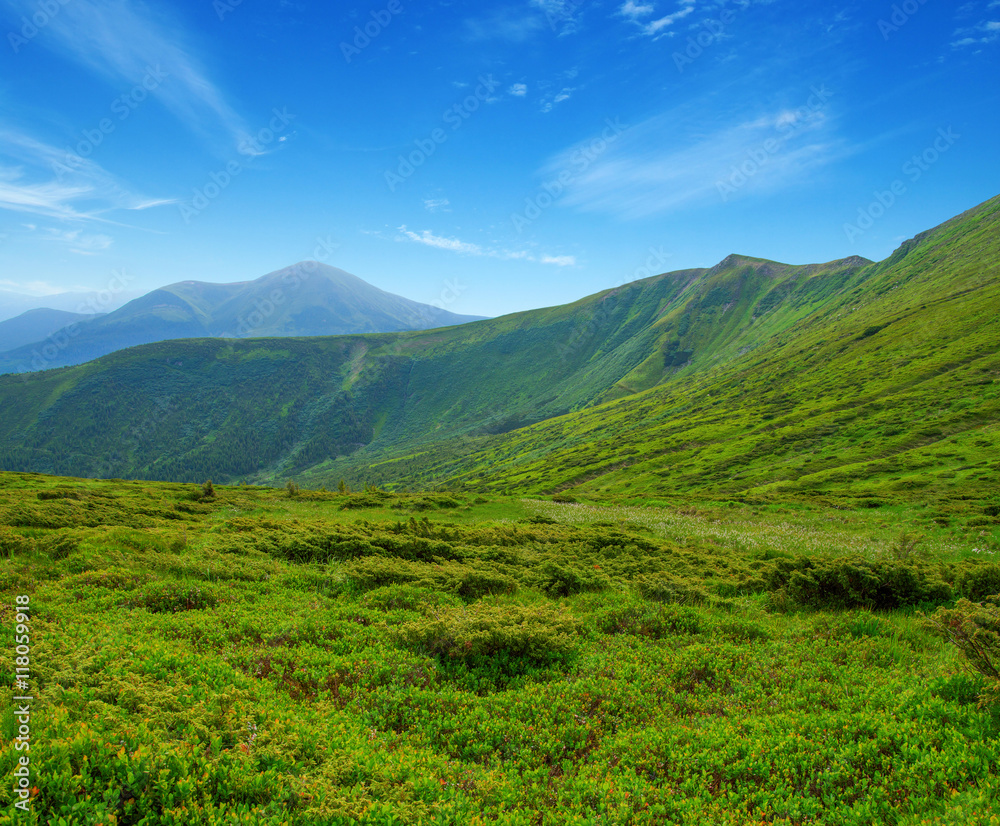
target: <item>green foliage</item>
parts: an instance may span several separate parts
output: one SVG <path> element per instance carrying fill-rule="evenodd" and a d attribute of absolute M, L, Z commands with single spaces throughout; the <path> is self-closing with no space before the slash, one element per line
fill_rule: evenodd
<path fill-rule="evenodd" d="M 953 609 L 940 608 L 927 619 L 928 627 L 958 648 L 974 670 L 988 679 L 989 683 L 980 696 L 984 703 L 1000 704 L 1000 593 L 989 600 L 979 603 L 960 598 Z"/>
<path fill-rule="evenodd" d="M 394 611 L 403 610 L 427 613 L 446 605 L 453 606 L 461 604 L 455 597 L 437 590 L 405 584 L 396 584 L 376 588 L 367 592 L 358 603 L 365 608 L 382 611 Z"/>
<path fill-rule="evenodd" d="M 0 556 L 9 559 L 16 555 L 27 553 L 34 549 L 34 543 L 28 538 L 4 526 L 0 526 Z"/>
<path fill-rule="evenodd" d="M 58 532 L 45 537 L 40 541 L 38 547 L 51 558 L 54 560 L 61 560 L 80 549 L 80 540 L 75 536 L 62 532 Z"/>
<path fill-rule="evenodd" d="M 395 632 L 399 643 L 417 651 L 447 660 L 460 661 L 471 670 L 508 676 L 524 673 L 534 667 L 568 663 L 576 651 L 580 622 L 564 612 L 552 608 L 477 604 L 461 608 L 443 607 L 431 616 L 401 625 Z"/>
<path fill-rule="evenodd" d="M 607 823 L 775 824 L 984 823 L 999 806 L 1000 712 L 976 705 L 995 681 L 979 673 L 956 675 L 947 644 L 923 629 L 911 610 L 803 610 L 787 596 L 793 575 L 845 569 L 847 580 L 866 571 L 896 593 L 900 582 L 950 585 L 956 594 L 988 587 L 995 566 L 928 537 L 927 556 L 896 560 L 886 550 L 892 538 L 925 519 L 922 507 L 871 536 L 887 509 L 797 510 L 789 502 L 713 503 L 704 500 L 638 508 L 498 498 L 403 517 L 391 504 L 447 494 L 288 495 L 281 489 L 217 487 L 215 498 L 176 518 L 191 485 L 53 480 L 0 473 L 0 541 L 17 547 L 0 562 L 3 605 L 19 593 L 31 596 L 33 741 L 46 744 L 31 761 L 37 793 L 25 823 L 284 823 L 307 826 L 329 823 Z M 993 603 L 961 603 L 953 611 L 969 611 L 969 637 L 977 642 L 997 636 Z M 868 535 L 867 556 L 829 557 L 827 548 L 851 545 L 856 535 Z M 78 492 L 80 499 L 36 497 L 57 485 Z M 9 702 L 0 729 L 7 743 L 16 725 Z M 56 527 L 10 525 L 28 513 Z M 367 497 L 365 509 L 340 509 L 344 502 Z M 788 613 L 767 610 L 783 594 Z M 842 518 L 857 520 L 857 532 L 846 532 Z M 0 772 L 14 767 L 0 754 Z"/>
<path fill-rule="evenodd" d="M 614 603 L 598 611 L 595 616 L 597 629 L 605 634 L 626 634 L 657 639 L 676 634 L 697 634 L 703 630 L 701 615 L 694 609 L 672 604 L 653 604 L 643 601 L 627 601 L 621 604 Z"/>
<path fill-rule="evenodd" d="M 1000 593 L 1000 565 L 994 564 L 986 564 L 967 569 L 958 576 L 955 590 L 971 602 L 983 602 L 986 598 Z"/>
<path fill-rule="evenodd" d="M 548 560 L 539 567 L 534 578 L 534 584 L 549 596 L 558 597 L 564 597 L 588 591 L 598 591 L 604 589 L 607 585 L 607 581 L 604 576 L 594 572 L 582 570 L 571 563 L 567 563 L 554 560 Z"/>
<path fill-rule="evenodd" d="M 924 537 L 921 535 L 911 535 L 903 531 L 891 548 L 890 551 L 894 559 L 901 561 L 906 561 L 911 559 L 918 555 L 918 548 Z"/>
<path fill-rule="evenodd" d="M 814 609 L 829 608 L 843 609 L 860 608 L 883 610 L 926 604 L 939 604 L 950 599 L 952 591 L 950 585 L 937 578 L 925 568 L 893 561 L 873 561 L 855 557 L 827 560 L 811 560 L 803 557 L 793 561 L 779 560 L 769 575 L 772 587 L 786 586 L 789 597 L 797 604 Z"/>
<path fill-rule="evenodd" d="M 129 600 L 129 604 L 142 607 L 154 613 L 160 613 L 185 611 L 216 607 L 220 601 L 216 589 L 206 584 L 193 585 L 173 582 L 156 582 L 143 587 L 138 594 Z"/>
<path fill-rule="evenodd" d="M 388 558 L 378 555 L 363 558 L 345 565 L 342 570 L 351 587 L 359 593 L 391 585 L 414 584 L 422 588 L 430 588 L 456 595 L 464 600 L 471 602 L 492 594 L 511 594 L 517 590 L 517 582 L 513 577 L 485 568 L 476 568 L 454 563 L 438 563 L 430 564 L 410 561 L 397 558 Z"/>
<path fill-rule="evenodd" d="M 669 574 L 664 572 L 639 576 L 635 580 L 635 587 L 638 593 L 644 598 L 660 602 L 688 604 L 703 604 L 709 601 L 709 596 L 703 584 L 693 580 Z"/>

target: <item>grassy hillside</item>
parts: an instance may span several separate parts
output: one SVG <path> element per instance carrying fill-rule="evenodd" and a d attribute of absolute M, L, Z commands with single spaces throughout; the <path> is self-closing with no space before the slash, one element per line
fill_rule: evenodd
<path fill-rule="evenodd" d="M 0 645 L 15 651 L 15 605 L 30 605 L 22 618 L 26 682 L 16 687 L 10 669 L 0 674 L 0 772 L 14 778 L 17 695 L 30 694 L 29 812 L 14 812 L 10 782 L 0 792 L 3 820 L 27 824 L 431 824 L 822 824 L 829 826 L 995 825 L 1000 803 L 1000 712 L 988 705 L 990 685 L 939 632 L 970 598 L 984 616 L 1000 586 L 999 545 L 914 540 L 917 504 L 854 512 L 792 505 L 625 508 L 615 505 L 439 494 L 334 493 L 141 482 L 102 482 L 3 472 L 0 482 Z"/>
<path fill-rule="evenodd" d="M 474 489 L 547 493 L 565 491 L 653 497 L 673 494 L 843 496 L 876 504 L 918 490 L 930 500 L 993 502 L 1000 487 L 1000 281 L 1000 198 L 994 200 L 910 241 L 886 261 L 830 278 L 797 277 L 770 319 L 763 313 L 735 324 L 726 345 L 702 344 L 689 333 L 674 350 L 692 351 L 692 364 L 663 380 L 653 368 L 660 353 L 632 371 L 614 389 L 661 383 L 655 388 L 507 434 L 462 445 L 443 444 L 416 457 L 383 456 L 365 466 L 352 456 L 355 477 L 394 480 L 419 487 L 437 484 Z M 697 317 L 694 303 L 683 313 L 660 323 L 681 325 Z M 705 337 L 721 328 L 723 320 L 698 326 L 698 336 Z M 730 295 L 731 313 L 740 307 L 736 295 Z"/>
<path fill-rule="evenodd" d="M 358 474 L 342 467 L 362 447 L 363 457 L 408 454 L 444 439 L 462 440 L 510 430 L 600 403 L 637 387 L 704 373 L 786 329 L 803 310 L 864 266 L 860 259 L 810 267 L 790 267 L 733 256 L 711 270 L 688 270 L 645 279 L 567 305 L 425 332 L 310 339 L 199 340 L 166 342 L 129 349 L 71 369 L 0 378 L 0 402 L 8 412 L 0 423 L 1 468 L 77 475 L 190 481 L 276 480 L 303 473 L 330 481 L 334 473 Z M 741 320 L 756 314 L 762 321 L 751 329 Z"/>

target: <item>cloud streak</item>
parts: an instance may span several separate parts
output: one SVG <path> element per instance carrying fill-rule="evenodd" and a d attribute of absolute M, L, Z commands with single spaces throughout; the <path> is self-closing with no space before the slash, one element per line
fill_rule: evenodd
<path fill-rule="evenodd" d="M 60 5 L 60 13 L 52 17 L 39 41 L 66 58 L 120 86 L 123 82 L 131 86 L 139 84 L 151 70 L 166 74 L 166 79 L 151 93 L 192 131 L 202 135 L 220 130 L 234 143 L 239 144 L 250 134 L 243 120 L 226 101 L 221 91 L 209 79 L 192 52 L 178 26 L 164 17 L 157 17 L 150 7 L 125 0 L 73 0 L 65 5 Z M 15 14 L 30 17 L 38 9 L 36 0 L 7 0 Z"/>
<path fill-rule="evenodd" d="M 791 187 L 805 181 L 815 171 L 858 151 L 836 135 L 831 118 L 823 105 L 799 110 L 784 109 L 750 119 L 737 119 L 732 122 L 683 135 L 676 128 L 686 117 L 676 112 L 663 113 L 631 128 L 575 178 L 560 202 L 587 211 L 610 213 L 630 220 L 702 203 L 718 202 L 721 185 L 737 170 L 753 161 L 753 171 L 740 186 L 739 197 Z M 561 170 L 573 168 L 577 147 L 571 147 L 552 158 L 542 171 L 542 177 L 556 178 Z"/>
<path fill-rule="evenodd" d="M 575 256 L 552 256 L 548 255 L 536 256 L 524 251 L 516 251 L 486 247 L 473 243 L 433 234 L 429 229 L 415 232 L 402 225 L 399 230 L 398 240 L 414 242 L 434 248 L 456 253 L 479 257 L 488 257 L 503 260 L 520 260 L 563 267 L 576 265 Z"/>
<path fill-rule="evenodd" d="M 116 222 L 102 216 L 110 210 L 141 210 L 172 203 L 170 199 L 154 199 L 132 191 L 130 187 L 92 160 L 75 157 L 68 166 L 66 152 L 18 131 L 0 127 L 0 209 L 71 221 L 94 221 L 111 224 Z"/>
<path fill-rule="evenodd" d="M 984 20 L 971 27 L 967 27 L 956 30 L 953 36 L 958 39 L 952 41 L 951 46 L 958 49 L 973 46 L 979 46 L 991 44 L 1000 40 L 1000 21 L 994 21 Z M 994 6 L 999 4 L 991 4 L 990 9 Z"/>
<path fill-rule="evenodd" d="M 691 14 L 695 9 L 695 0 L 681 0 L 680 8 L 675 12 L 650 20 L 645 19 L 655 14 L 656 10 L 654 5 L 646 3 L 637 3 L 632 0 L 628 0 L 620 8 L 618 14 L 630 20 L 638 26 L 643 34 L 655 37 L 665 34 L 663 30 Z"/>

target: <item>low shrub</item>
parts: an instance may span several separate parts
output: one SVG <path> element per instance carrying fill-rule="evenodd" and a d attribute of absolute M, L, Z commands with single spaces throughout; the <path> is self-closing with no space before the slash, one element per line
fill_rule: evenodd
<path fill-rule="evenodd" d="M 786 586 L 788 598 L 800 606 L 818 609 L 829 608 L 838 609 L 867 608 L 871 610 L 887 610 L 925 604 L 940 604 L 952 599 L 952 589 L 947 583 L 931 576 L 923 565 L 891 561 L 872 561 L 857 557 L 826 560 L 811 560 L 803 558 L 794 561 L 778 560 L 773 570 L 764 576 L 774 591 Z"/>
<path fill-rule="evenodd" d="M 641 600 L 613 606 L 599 611 L 596 617 L 596 628 L 604 634 L 625 634 L 656 639 L 675 634 L 696 634 L 702 630 L 702 624 L 698 613 L 690 608 L 674 604 L 652 604 Z"/>
<path fill-rule="evenodd" d="M 637 592 L 643 597 L 657 602 L 687 604 L 706 604 L 709 600 L 709 595 L 705 588 L 698 582 L 669 574 L 661 573 L 644 575 L 635 578 L 634 585 Z"/>
<path fill-rule="evenodd" d="M 1000 703 L 1000 597 L 981 603 L 972 602 L 966 599 L 959 599 L 954 608 L 940 608 L 926 620 L 927 627 L 932 631 L 957 647 L 964 655 L 970 666 L 977 672 L 987 678 L 989 684 L 980 697 L 982 703 Z"/>
<path fill-rule="evenodd" d="M 986 564 L 965 570 L 959 574 L 956 580 L 956 591 L 971 602 L 981 602 L 989 596 L 1000 594 L 1000 565 L 994 564 Z"/>
<path fill-rule="evenodd" d="M 447 590 L 452 591 L 466 601 L 478 600 L 487 595 L 506 594 L 513 594 L 517 589 L 517 581 L 511 577 L 493 571 L 476 569 L 469 569 L 459 573 L 445 584 Z"/>
<path fill-rule="evenodd" d="M 358 592 L 362 592 L 397 584 L 413 583 L 428 577 L 429 573 L 426 566 L 403 560 L 374 556 L 367 556 L 344 565 L 342 571 L 351 588 Z"/>
<path fill-rule="evenodd" d="M 81 500 L 80 494 L 76 491 L 61 489 L 53 489 L 55 490 L 40 491 L 36 494 L 36 498 L 41 501 L 62 499 Z"/>
<path fill-rule="evenodd" d="M 478 603 L 463 608 L 443 608 L 433 616 L 399 626 L 395 634 L 397 642 L 407 648 L 445 660 L 460 661 L 470 669 L 490 672 L 499 671 L 508 675 L 522 673 L 534 666 L 544 666 L 565 662 L 575 653 L 580 623 L 564 612 L 545 607 L 507 606 L 491 606 Z"/>
<path fill-rule="evenodd" d="M 738 617 L 732 617 L 718 622 L 712 630 L 714 634 L 737 642 L 748 642 L 771 639 L 771 633 L 754 622 Z"/>
<path fill-rule="evenodd" d="M 0 514 L 0 523 L 15 527 L 56 529 L 68 527 L 75 527 L 83 523 L 78 504 L 73 511 L 65 500 L 57 500 L 40 505 L 26 504 L 17 504 Z"/>
<path fill-rule="evenodd" d="M 78 538 L 64 533 L 58 533 L 44 537 L 38 544 L 40 550 L 47 554 L 52 560 L 62 560 L 78 550 L 80 543 Z"/>
<path fill-rule="evenodd" d="M 148 579 L 150 575 L 119 568 L 111 568 L 97 571 L 89 571 L 62 579 L 61 584 L 71 588 L 79 586 L 99 587 L 119 591 L 133 591 Z"/>
<path fill-rule="evenodd" d="M 0 557 L 7 558 L 11 558 L 15 555 L 28 553 L 34 549 L 34 542 L 29 538 L 21 535 L 4 527 L 0 527 Z"/>
<path fill-rule="evenodd" d="M 459 600 L 448 594 L 443 594 L 437 591 L 408 584 L 396 584 L 378 588 L 367 593 L 360 601 L 361 607 L 382 611 L 407 610 L 424 612 L 446 606 L 456 607 L 460 604 Z"/>
<path fill-rule="evenodd" d="M 552 560 L 547 560 L 532 572 L 531 579 L 534 585 L 551 597 L 564 597 L 583 592 L 604 590 L 608 583 L 604 576 L 590 571 L 584 571 L 570 564 L 562 563 Z"/>
<path fill-rule="evenodd" d="M 477 600 L 489 594 L 510 594 L 517 590 L 517 580 L 498 571 L 470 567 L 456 563 L 430 564 L 400 559 L 375 556 L 367 556 L 344 565 L 343 572 L 354 592 L 362 592 L 384 587 L 409 583 L 455 595 L 468 602 Z"/>
<path fill-rule="evenodd" d="M 215 588 L 204 584 L 197 585 L 175 582 L 157 582 L 145 586 L 129 604 L 133 606 L 143 607 L 153 613 L 175 612 L 216 607 L 219 601 Z"/>

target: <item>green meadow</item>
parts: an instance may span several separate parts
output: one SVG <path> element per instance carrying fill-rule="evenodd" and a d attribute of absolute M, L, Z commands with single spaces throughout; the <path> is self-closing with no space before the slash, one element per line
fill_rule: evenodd
<path fill-rule="evenodd" d="M 565 495 L 518 497 L 439 490 L 431 493 L 346 492 L 65 478 L 7 472 L 0 475 L 0 631 L 5 657 L 14 650 L 16 596 L 30 596 L 30 804 L 26 813 L 12 808 L 16 690 L 9 668 L 2 673 L 2 822 L 33 824 L 837 824 L 1000 824 L 1000 707 L 996 702 L 1000 615 L 989 595 L 1000 592 L 1000 511 L 989 504 L 940 525 L 917 500 L 855 507 L 780 497 L 632 500 Z"/>
<path fill-rule="evenodd" d="M 124 350 L 78 366 L 0 379 L 0 641 L 16 667 L 2 670 L 0 822 L 35 824 L 595 824 L 1000 826 L 1000 386 L 1000 197 L 905 242 L 889 259 L 794 266 L 734 254 L 715 267 L 656 275 L 565 305 L 437 330 L 349 337 L 167 341 Z"/>

